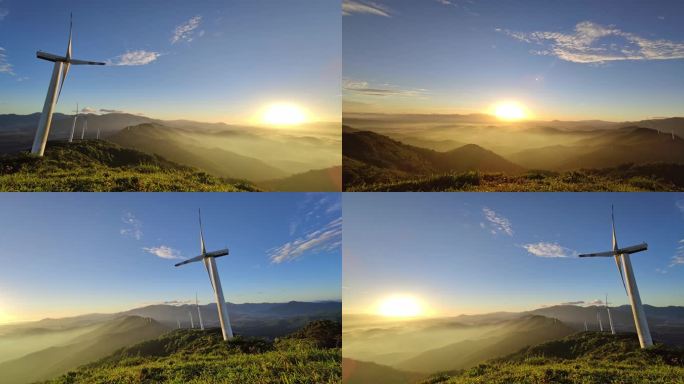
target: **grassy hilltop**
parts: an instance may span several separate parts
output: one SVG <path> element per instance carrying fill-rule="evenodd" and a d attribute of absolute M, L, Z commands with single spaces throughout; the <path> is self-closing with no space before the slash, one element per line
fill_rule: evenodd
<path fill-rule="evenodd" d="M 111 384 L 122 383 L 210 383 L 279 383 L 292 384 L 296 383 L 325 384 L 339 383 L 341 376 L 341 323 L 324 320 L 311 322 L 300 330 L 286 337 L 273 340 L 238 336 L 228 342 L 224 342 L 219 329 L 202 331 L 185 329 L 172 331 L 158 338 L 146 341 L 130 347 L 124 348 L 102 360 L 80 367 L 44 384 L 105 383 Z"/>
<path fill-rule="evenodd" d="M 115 144 L 98 140 L 91 140 L 73 143 L 59 142 L 49 142 L 44 157 L 40 158 L 25 153 L 0 156 L 0 191 L 91 191 L 98 192 L 121 191 L 253 191 L 258 189 L 248 182 L 229 180 L 213 176 L 193 168 L 177 164 L 157 155 L 147 154 L 136 150 L 123 148 Z"/>
<path fill-rule="evenodd" d="M 684 349 L 658 344 L 648 349 L 640 349 L 635 334 L 624 334 L 612 335 L 605 333 L 583 332 L 557 340 L 525 348 L 518 352 L 503 358 L 496 359 L 466 370 L 436 375 L 419 382 L 423 384 L 473 384 L 477 383 L 500 384 L 540 384 L 544 383 L 565 384 L 610 384 L 647 383 L 651 384 L 684 383 Z"/>

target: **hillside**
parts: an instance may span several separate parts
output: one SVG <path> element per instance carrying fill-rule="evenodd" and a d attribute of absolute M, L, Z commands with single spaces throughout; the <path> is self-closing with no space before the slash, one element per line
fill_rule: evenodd
<path fill-rule="evenodd" d="M 583 332 L 558 340 L 526 348 L 505 357 L 487 362 L 463 371 L 438 375 L 425 380 L 423 384 L 463 384 L 478 383 L 507 384 L 511 383 L 530 384 L 555 383 L 562 384 L 585 383 L 591 384 L 632 383 L 681 383 L 684 376 L 684 349 L 658 344 L 649 349 L 641 350 L 635 334 L 624 334 L 612 335 L 605 333 Z"/>
<path fill-rule="evenodd" d="M 2 382 L 6 384 L 22 384 L 50 378 L 68 371 L 74 367 L 93 361 L 108 355 L 119 348 L 159 336 L 170 329 L 153 320 L 146 318 L 129 316 L 111 320 L 84 334 L 78 336 L 62 345 L 52 347 L 26 355 L 20 358 L 0 363 L 0 372 L 2 372 Z"/>
<path fill-rule="evenodd" d="M 257 184 L 266 190 L 288 192 L 337 192 L 341 191 L 342 185 L 342 166 L 337 166 L 329 168 L 317 170 L 311 170 L 306 172 L 293 175 L 285 178 L 266 181 Z"/>
<path fill-rule="evenodd" d="M 341 347 L 329 343 L 341 334 L 341 324 L 328 321 L 311 323 L 296 333 L 274 341 L 238 336 L 226 343 L 221 339 L 220 329 L 200 330 L 176 330 L 159 337 L 121 350 L 101 360 L 79 368 L 48 382 L 53 384 L 98 383 L 195 383 L 315 383 L 326 384 L 339 383 L 341 376 Z"/>
<path fill-rule="evenodd" d="M 408 371 L 430 373 L 468 368 L 488 359 L 506 355 L 516 351 L 523 347 L 557 339 L 575 333 L 573 329 L 556 320 L 540 316 L 528 316 L 515 320 L 481 338 L 456 342 L 447 346 L 427 351 L 400 363 L 394 367 Z"/>
<path fill-rule="evenodd" d="M 183 134 L 181 130 L 154 123 L 148 123 L 128 127 L 108 137 L 107 140 L 125 148 L 129 148 L 171 159 L 177 163 L 201 169 L 214 176 L 257 181 L 278 178 L 288 176 L 286 172 L 269 165 L 260 160 L 215 147 L 209 147 L 202 145 L 191 137 Z"/>
<path fill-rule="evenodd" d="M 342 362 L 343 372 L 343 383 L 348 384 L 361 384 L 380 383 L 403 384 L 410 384 L 415 383 L 427 375 L 417 373 L 398 370 L 388 366 L 346 358 L 343 358 Z"/>
<path fill-rule="evenodd" d="M 0 155 L 0 191 L 96 191 L 100 192 L 115 191 L 252 191 L 258 189 L 247 182 L 227 180 L 212 176 L 193 168 L 183 166 L 156 155 L 151 155 L 135 150 L 123 148 L 118 145 L 98 140 L 89 140 L 74 143 L 58 142 L 49 142 L 44 157 L 40 158 L 23 153 L 8 155 Z"/>

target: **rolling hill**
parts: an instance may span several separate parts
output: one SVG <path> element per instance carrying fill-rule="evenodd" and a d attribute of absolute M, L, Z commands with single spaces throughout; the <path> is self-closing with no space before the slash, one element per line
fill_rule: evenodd
<path fill-rule="evenodd" d="M 99 140 L 93 140 L 74 143 L 50 142 L 44 157 L 40 158 L 23 153 L 11 155 L 0 155 L 0 191 L 47 191 L 51 192 L 68 191 L 252 191 L 259 189 L 247 182 L 218 178 L 201 171 L 169 161 L 162 157 L 124 148 L 114 144 Z"/>
<path fill-rule="evenodd" d="M 61 345 L 34 352 L 16 359 L 0 363 L 0 372 L 2 372 L 2 382 L 8 384 L 21 384 L 47 379 L 63 373 L 75 367 L 106 356 L 120 348 L 159 336 L 169 330 L 169 328 L 151 319 L 132 316 L 127 316 L 114 319 L 104 323 L 87 333 L 80 335 Z"/>
<path fill-rule="evenodd" d="M 259 182 L 258 185 L 266 190 L 289 192 L 336 192 L 341 190 L 342 186 L 342 166 L 336 166 L 334 167 L 317 170 L 312 170 L 290 176 L 284 178 Z"/>
<path fill-rule="evenodd" d="M 76 369 L 48 382 L 53 384 L 78 383 L 187 383 L 191 384 L 208 383 L 310 383 L 331 384 L 341 382 L 341 347 L 334 340 L 340 340 L 341 324 L 329 321 L 320 321 L 311 323 L 291 335 L 272 341 L 264 339 L 239 336 L 225 343 L 218 329 L 202 331 L 196 330 L 176 330 L 156 338 L 120 350 L 113 354 L 98 361 Z"/>

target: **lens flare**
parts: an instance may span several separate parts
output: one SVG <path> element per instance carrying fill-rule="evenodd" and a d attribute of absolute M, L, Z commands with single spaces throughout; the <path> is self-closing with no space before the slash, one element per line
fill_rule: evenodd
<path fill-rule="evenodd" d="M 280 126 L 286 125 L 296 125 L 304 123 L 307 119 L 307 115 L 303 108 L 291 103 L 275 103 L 266 107 L 262 115 L 261 120 L 264 124 Z"/>

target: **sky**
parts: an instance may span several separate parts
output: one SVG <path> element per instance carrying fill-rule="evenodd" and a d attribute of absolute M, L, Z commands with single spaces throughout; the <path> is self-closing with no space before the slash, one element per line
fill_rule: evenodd
<path fill-rule="evenodd" d="M 344 217 L 343 274 L 343 312 L 348 313 L 375 313 L 382 302 L 393 296 L 412 297 L 424 306 L 426 314 L 435 316 L 530 310 L 546 306 L 573 302 L 584 305 L 607 296 L 611 305 L 626 305 L 628 301 L 613 258 L 577 258 L 577 254 L 611 250 L 611 232 L 610 209 L 614 203 L 618 245 L 625 247 L 647 241 L 648 251 L 632 255 L 631 259 L 642 301 L 655 306 L 684 305 L 684 193 L 379 193 L 365 194 L 353 193 L 343 195 Z"/>
<path fill-rule="evenodd" d="M 174 263 L 200 254 L 197 210 L 201 207 L 207 251 L 229 248 L 230 255 L 216 259 L 226 301 L 234 303 L 339 300 L 341 296 L 341 215 L 339 194 L 270 193 L 260 194 L 166 193 L 94 193 L 48 194 L 2 193 L 0 199 L 0 266 L 0 323 L 34 320 L 90 313 L 111 313 L 146 305 L 193 300 L 197 291 L 201 305 L 214 302 L 212 288 L 202 263 L 194 263 L 175 268 Z"/>
<path fill-rule="evenodd" d="M 684 6 L 682 1 L 562 0 L 373 0 L 343 0 L 343 86 L 344 112 L 419 113 L 487 113 L 500 102 L 513 101 L 525 106 L 531 118 L 538 119 L 633 121 L 656 117 L 684 116 L 684 27 L 681 22 Z"/>
<path fill-rule="evenodd" d="M 304 109 L 312 121 L 340 121 L 341 32 L 340 3 L 332 0 L 290 0 L 286 2 L 265 0 L 151 1 L 126 0 L 110 1 L 66 0 L 57 2 L 48 0 L 0 0 L 0 113 L 28 114 L 41 111 L 52 71 L 52 63 L 35 58 L 37 49 L 64 56 L 68 40 L 69 14 L 73 11 L 73 58 L 109 62 L 108 66 L 77 66 L 70 69 L 56 112 L 71 113 L 78 103 L 88 111 L 123 111 L 163 119 L 188 119 L 207 122 L 250 123 L 271 103 L 292 103 Z"/>

